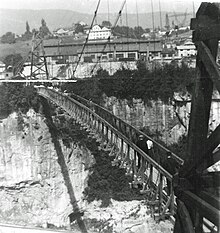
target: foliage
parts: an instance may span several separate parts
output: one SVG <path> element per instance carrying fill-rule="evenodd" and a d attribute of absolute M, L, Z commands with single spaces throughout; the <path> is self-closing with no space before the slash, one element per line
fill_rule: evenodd
<path fill-rule="evenodd" d="M 33 34 L 31 33 L 30 28 L 28 21 L 26 21 L 26 30 L 24 34 L 22 35 L 22 39 L 23 41 L 30 40 L 31 39 Z"/>
<path fill-rule="evenodd" d="M 1 43 L 6 43 L 11 44 L 16 42 L 15 38 L 15 34 L 11 32 L 8 32 L 2 36 L 1 39 Z"/>
<path fill-rule="evenodd" d="M 15 84 L 5 83 L 1 85 L 0 86 L 0 111 L 1 115 L 5 117 L 14 111 L 21 111 L 22 113 L 26 113 L 30 108 L 34 108 L 36 112 L 37 111 L 38 111 L 39 106 L 38 97 L 35 89 L 31 86 L 26 86 L 23 84 Z"/>
<path fill-rule="evenodd" d="M 145 33 L 144 29 L 140 26 L 136 26 L 138 27 L 134 27 L 134 33 L 136 37 L 140 39 L 143 33 Z"/>
<path fill-rule="evenodd" d="M 86 199 L 90 202 L 96 199 L 102 201 L 102 206 L 108 206 L 110 203 L 110 199 L 112 198 L 119 201 L 139 199 L 143 199 L 143 196 L 139 192 L 139 190 L 130 189 L 129 182 L 131 182 L 132 178 L 125 175 L 125 170 L 112 165 L 111 163 L 114 158 L 109 156 L 108 152 L 103 151 L 98 149 L 98 144 L 95 139 L 88 137 L 88 132 L 81 130 L 80 125 L 76 124 L 73 119 L 67 119 L 59 115 L 59 120 L 55 121 L 56 126 L 60 134 L 61 139 L 65 139 L 65 145 L 69 145 L 71 141 L 78 144 L 80 146 L 84 146 L 89 149 L 95 160 L 95 164 L 90 168 L 91 172 L 88 181 L 88 186 L 84 192 Z"/>
<path fill-rule="evenodd" d="M 91 79 L 86 81 L 80 80 L 78 80 L 77 83 L 71 83 L 65 84 L 62 86 L 62 90 L 68 90 L 66 91 L 70 93 L 72 92 L 83 97 L 84 98 L 89 99 L 96 103 L 101 104 L 102 99 L 100 98 L 103 92 L 100 89 L 98 83 L 99 85 L 99 81 L 96 79 Z"/>
<path fill-rule="evenodd" d="M 48 27 L 47 26 L 46 22 L 43 18 L 41 21 L 41 27 L 39 29 L 41 36 L 41 37 L 45 38 L 44 37 L 52 35 L 51 34 L 51 33 Z"/>
<path fill-rule="evenodd" d="M 75 33 L 79 33 L 79 32 L 83 33 L 84 29 L 83 25 L 82 25 L 78 23 L 76 24 L 75 25 Z"/>
<path fill-rule="evenodd" d="M 104 80 L 100 79 L 99 84 L 99 88 L 108 96 L 114 96 L 120 99 L 124 99 L 131 100 L 134 98 L 138 98 L 143 99 L 146 103 L 150 100 L 156 100 L 160 99 L 165 102 L 169 102 L 170 99 L 172 99 L 174 92 L 182 92 L 191 91 L 193 80 L 195 73 L 194 69 L 190 69 L 184 65 L 181 67 L 176 67 L 171 64 L 156 70 L 151 71 L 147 70 L 143 64 L 139 63 L 138 70 L 134 71 L 128 70 L 119 70 L 113 75 L 112 79 Z"/>
<path fill-rule="evenodd" d="M 112 26 L 111 22 L 105 20 L 103 21 L 102 22 L 102 26 L 104 27 L 108 27 L 109 28 Z"/>
<path fill-rule="evenodd" d="M 165 66 L 151 71 L 146 68 L 145 64 L 140 61 L 137 65 L 138 70 L 131 70 L 123 68 L 117 71 L 113 76 L 109 76 L 106 71 L 100 70 L 98 71 L 96 76 L 95 76 L 89 80 L 84 81 L 84 80 L 77 81 L 77 83 L 65 85 L 62 87 L 69 92 L 73 92 L 85 98 L 90 99 L 95 102 L 100 103 L 102 102 L 101 96 L 104 94 L 108 96 L 114 96 L 119 99 L 123 99 L 132 100 L 133 98 L 142 99 L 145 103 L 149 103 L 150 100 L 157 100 L 159 99 L 167 103 L 173 98 L 174 92 L 192 92 L 193 82 L 193 77 L 195 77 L 195 69 L 189 68 L 183 64 L 180 68 L 174 64 L 165 65 Z"/>
<path fill-rule="evenodd" d="M 3 61 L 6 65 L 6 67 L 10 66 L 15 67 L 21 62 L 23 58 L 22 58 L 21 54 L 9 54 L 11 55 L 7 55 L 4 59 Z"/>
<path fill-rule="evenodd" d="M 124 36 L 130 38 L 136 38 L 141 39 L 141 35 L 146 31 L 140 26 L 133 28 L 126 26 L 116 26 L 113 32 L 114 35 L 119 35 Z"/>
<path fill-rule="evenodd" d="M 26 32 L 29 33 L 30 33 L 30 27 L 28 21 L 26 21 Z"/>

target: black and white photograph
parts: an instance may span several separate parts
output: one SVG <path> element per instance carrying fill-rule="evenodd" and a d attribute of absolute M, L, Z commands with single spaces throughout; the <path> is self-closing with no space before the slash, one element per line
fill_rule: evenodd
<path fill-rule="evenodd" d="M 0 233 L 212 233 L 220 233 L 220 41 L 220 1 L 196 0 L 0 0 Z"/>

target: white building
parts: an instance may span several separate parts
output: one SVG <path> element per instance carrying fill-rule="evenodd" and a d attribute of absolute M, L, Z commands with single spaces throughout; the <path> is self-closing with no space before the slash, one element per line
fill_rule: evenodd
<path fill-rule="evenodd" d="M 87 33 L 89 32 L 89 38 L 87 39 L 92 40 L 108 39 L 109 37 L 110 35 L 111 37 L 111 29 L 110 29 L 106 27 L 102 27 L 98 25 L 94 25 L 92 29 L 91 28 L 90 33 L 88 30 Z"/>
<path fill-rule="evenodd" d="M 197 52 L 196 48 L 193 42 L 189 41 L 184 44 L 179 46 L 177 46 L 178 56 L 181 57 L 187 57 L 194 56 L 198 53 Z"/>
<path fill-rule="evenodd" d="M 58 30 L 54 32 L 54 36 L 63 36 L 68 35 L 69 31 L 70 30 L 65 30 L 62 28 L 58 29 Z"/>
<path fill-rule="evenodd" d="M 5 71 L 6 67 L 6 65 L 2 62 L 0 60 L 0 73 Z"/>
<path fill-rule="evenodd" d="M 13 76 L 12 67 L 11 67 L 7 67 L 7 69 L 6 69 L 6 65 L 2 62 L 0 60 L 0 80 L 5 80 L 9 79 Z M 10 71 L 9 72 L 9 68 L 12 70 Z"/>

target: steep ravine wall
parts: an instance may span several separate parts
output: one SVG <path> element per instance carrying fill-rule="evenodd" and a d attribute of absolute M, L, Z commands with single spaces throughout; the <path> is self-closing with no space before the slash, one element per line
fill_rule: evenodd
<path fill-rule="evenodd" d="M 31 110 L 25 115 L 19 115 L 14 113 L 0 123 L 0 223 L 8 223 L 29 226 L 52 227 L 60 227 L 64 229 L 70 229 L 69 216 L 73 211 L 60 167 L 58 162 L 58 158 L 44 117 Z M 171 233 L 172 225 L 169 221 L 164 221 L 159 224 L 156 223 L 150 215 L 150 210 L 147 206 L 144 200 L 122 201 L 111 200 L 111 206 L 100 208 L 101 201 L 94 201 L 90 203 L 84 200 L 83 192 L 87 186 L 88 175 L 91 174 L 90 168 L 95 163 L 94 158 L 90 151 L 85 145 L 79 144 L 73 141 L 68 148 L 60 141 L 61 145 L 68 169 L 69 174 L 78 206 L 84 213 L 83 218 L 89 233 L 99 232 L 106 233 L 163 233 Z M 73 232 L 79 232 L 75 226 Z"/>
<path fill-rule="evenodd" d="M 140 129 L 145 128 L 149 129 L 154 134 L 157 130 L 161 136 L 160 138 L 168 145 L 177 142 L 180 137 L 187 134 L 188 127 L 191 108 L 190 96 L 181 96 L 177 94 L 174 97 L 175 101 L 173 100 L 171 104 L 166 104 L 160 100 L 156 101 L 149 101 L 148 103 L 144 103 L 141 99 L 134 99 L 131 101 L 124 100 L 120 100 L 114 97 L 105 97 L 104 106 L 114 113 L 115 115 L 120 117 L 127 122 L 136 127 Z M 215 129 L 220 122 L 220 96 L 215 93 L 214 92 L 213 99 L 211 108 L 209 126 L 210 132 Z"/>
<path fill-rule="evenodd" d="M 26 225 L 42 226 L 47 223 L 52 224 L 58 227 L 70 225 L 68 216 L 72 211 L 72 207 L 70 206 L 69 199 L 59 164 L 57 162 L 57 156 L 47 127 L 42 116 L 33 111 L 29 111 L 27 116 L 23 116 L 24 122 L 24 126 L 22 130 L 18 131 L 18 119 L 17 114 L 12 114 L 0 124 L 0 203 L 1 207 L 0 212 L 0 216 L 1 222 Z M 80 202 L 77 204 L 82 205 L 82 194 L 86 185 L 86 179 L 89 173 L 88 169 L 92 164 L 93 159 L 88 150 L 77 145 L 72 145 L 70 149 L 62 145 L 64 154 L 69 158 L 67 162 L 75 193 L 76 199 Z M 85 170 L 85 163 L 87 167 Z"/>

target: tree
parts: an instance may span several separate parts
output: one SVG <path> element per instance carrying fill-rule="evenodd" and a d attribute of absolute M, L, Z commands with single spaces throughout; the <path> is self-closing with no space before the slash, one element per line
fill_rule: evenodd
<path fill-rule="evenodd" d="M 43 18 L 41 21 L 42 26 L 44 27 L 48 26 L 46 24 L 46 22 Z"/>
<path fill-rule="evenodd" d="M 136 37 L 136 38 L 140 39 L 142 35 L 145 31 L 144 30 L 141 26 L 137 26 L 139 27 L 134 27 L 134 33 Z"/>
<path fill-rule="evenodd" d="M 0 112 L 1 114 L 3 110 L 4 111 L 4 115 L 12 113 L 14 111 L 21 111 L 22 113 L 26 113 L 30 108 L 34 108 L 36 112 L 37 111 L 39 107 L 38 96 L 36 91 L 33 86 L 27 86 L 21 83 L 16 83 L 12 85 L 9 83 L 4 83 L 0 88 Z"/>
<path fill-rule="evenodd" d="M 26 33 L 30 33 L 30 27 L 28 21 L 26 21 Z"/>
<path fill-rule="evenodd" d="M 23 59 L 21 55 L 22 54 L 9 54 L 11 55 L 7 55 L 4 59 L 3 61 L 6 65 L 6 67 L 11 66 L 12 66 L 12 69 L 16 67 L 22 60 Z"/>
<path fill-rule="evenodd" d="M 102 21 L 102 26 L 105 27 L 111 28 L 112 25 L 111 22 L 107 21 Z"/>
<path fill-rule="evenodd" d="M 82 32 L 83 34 L 84 28 L 81 24 L 77 23 L 76 25 L 75 23 L 75 33 L 77 33 Z"/>
<path fill-rule="evenodd" d="M 8 32 L 2 36 L 1 39 L 1 43 L 7 43 L 11 44 L 16 42 L 15 38 L 15 34 L 11 32 Z"/>
<path fill-rule="evenodd" d="M 35 35 L 38 33 L 37 29 L 33 28 L 32 30 L 32 34 Z"/>
<path fill-rule="evenodd" d="M 30 27 L 28 21 L 26 21 L 26 30 L 24 34 L 22 35 L 22 39 L 23 41 L 30 40 L 32 38 L 32 34 L 30 30 Z"/>
<path fill-rule="evenodd" d="M 47 26 L 46 22 L 43 18 L 41 21 L 41 27 L 39 29 L 41 36 L 43 37 L 51 35 L 51 33 L 48 27 Z"/>

